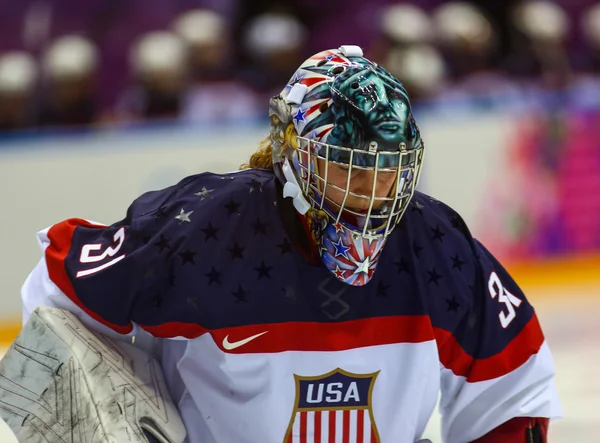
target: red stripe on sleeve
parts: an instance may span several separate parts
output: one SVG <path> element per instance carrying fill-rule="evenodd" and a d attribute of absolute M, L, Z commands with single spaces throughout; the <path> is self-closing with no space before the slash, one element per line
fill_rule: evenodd
<path fill-rule="evenodd" d="M 429 316 L 390 316 L 339 322 L 322 323 L 316 322 L 294 322 L 250 325 L 212 330 L 208 330 L 196 324 L 180 323 L 171 322 L 156 326 L 139 325 L 155 337 L 178 337 L 194 338 L 209 332 L 216 343 L 225 353 L 272 353 L 288 351 L 337 351 L 381 345 L 403 343 L 419 343 L 435 340 Z"/>
<path fill-rule="evenodd" d="M 107 326 L 117 332 L 123 334 L 131 332 L 133 328 L 131 324 L 124 326 L 114 324 L 105 320 L 97 314 L 87 308 L 81 301 L 77 295 L 66 270 L 66 259 L 70 251 L 73 237 L 75 230 L 79 227 L 95 229 L 101 229 L 102 226 L 93 224 L 81 219 L 69 219 L 51 227 L 47 234 L 51 244 L 45 249 L 45 256 L 50 279 L 65 295 L 93 319 Z"/>
<path fill-rule="evenodd" d="M 482 359 L 475 359 L 466 353 L 450 332 L 434 327 L 441 363 L 456 375 L 466 377 L 468 382 L 478 382 L 493 379 L 508 374 L 522 365 L 533 355 L 537 354 L 544 340 L 543 333 L 535 313 L 532 318 L 513 340 L 498 354 Z"/>

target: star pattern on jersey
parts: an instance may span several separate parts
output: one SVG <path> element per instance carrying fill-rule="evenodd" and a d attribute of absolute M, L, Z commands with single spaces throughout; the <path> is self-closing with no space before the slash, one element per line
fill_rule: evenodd
<path fill-rule="evenodd" d="M 340 238 L 338 242 L 336 243 L 332 242 L 333 247 L 334 245 L 335 251 L 335 257 L 341 256 L 346 259 L 348 259 L 348 252 L 351 248 L 344 245 L 341 238 Z"/>
<path fill-rule="evenodd" d="M 261 264 L 258 268 L 253 268 L 257 271 L 259 280 L 263 278 L 264 277 L 270 279 L 271 279 L 270 272 L 273 267 L 267 266 L 266 265 L 263 260 L 262 262 L 261 260 Z"/>
<path fill-rule="evenodd" d="M 439 228 L 439 225 L 434 228 L 430 228 L 432 233 L 432 240 L 435 241 L 443 242 L 443 238 L 446 234 Z"/>
<path fill-rule="evenodd" d="M 241 203 L 236 202 L 232 199 L 224 206 L 227 211 L 228 211 L 228 215 L 230 216 L 234 214 L 240 215 L 239 211 L 241 204 Z"/>
<path fill-rule="evenodd" d="M 231 294 L 236 298 L 236 303 L 240 303 L 242 302 L 246 303 L 248 302 L 247 297 L 247 293 L 240 284 L 239 286 L 238 284 L 238 289 Z"/>
<path fill-rule="evenodd" d="M 388 297 L 387 292 L 390 287 L 390 285 L 387 285 L 385 284 L 381 281 L 379 281 L 377 287 L 377 297 Z"/>
<path fill-rule="evenodd" d="M 460 216 L 456 215 L 453 215 L 450 220 L 451 220 L 451 223 L 454 228 L 460 231 L 462 231 L 464 227 L 464 223 Z"/>
<path fill-rule="evenodd" d="M 218 241 L 217 232 L 218 234 L 219 229 L 213 227 L 211 223 L 209 222 L 207 227 L 201 230 L 205 235 L 205 241 L 207 241 L 210 239 L 214 239 L 214 240 Z"/>
<path fill-rule="evenodd" d="M 438 274 L 435 268 L 434 267 L 431 271 L 427 271 L 428 277 L 429 275 L 428 282 L 428 283 L 432 283 L 436 285 L 437 286 L 439 286 L 439 280 L 442 279 L 442 275 Z"/>
<path fill-rule="evenodd" d="M 205 187 L 202 187 L 200 191 L 194 194 L 196 196 L 200 197 L 201 200 L 203 200 L 207 198 L 213 198 L 211 194 L 214 192 L 214 189 L 210 189 L 210 190 Z"/>
<path fill-rule="evenodd" d="M 188 249 L 187 250 L 178 254 L 182 259 L 182 266 L 183 266 L 187 263 L 195 264 L 194 256 L 198 254 Z"/>
<path fill-rule="evenodd" d="M 450 312 L 450 311 L 454 312 L 458 312 L 460 305 L 457 301 L 456 303 L 456 298 L 455 296 L 450 299 L 446 298 L 445 300 L 447 304 L 447 311 Z"/>
<path fill-rule="evenodd" d="M 232 260 L 233 259 L 242 259 L 244 258 L 243 253 L 245 248 L 239 246 L 237 242 L 237 240 L 232 247 L 227 250 L 230 252 Z"/>
<path fill-rule="evenodd" d="M 192 215 L 194 211 L 185 212 L 185 211 L 182 207 L 179 214 L 174 218 L 179 221 L 180 224 L 186 222 L 191 223 L 191 217 L 190 219 L 191 213 Z"/>
<path fill-rule="evenodd" d="M 458 269 L 459 272 L 462 272 L 462 266 L 467 263 L 461 259 L 458 255 L 457 253 L 454 257 L 451 257 L 452 263 L 453 261 L 452 268 L 453 269 Z"/>
<path fill-rule="evenodd" d="M 400 274 L 406 273 L 412 276 L 412 272 L 410 267 L 407 261 L 403 258 L 402 258 L 394 263 L 397 268 L 397 273 Z"/>
<path fill-rule="evenodd" d="M 153 245 L 159 248 L 159 253 L 163 253 L 166 248 L 167 250 L 171 248 L 169 241 L 170 241 L 169 238 L 161 234 L 159 240 L 155 243 Z"/>
<path fill-rule="evenodd" d="M 258 218 L 257 218 L 255 222 L 251 225 L 254 230 L 254 234 L 255 236 L 259 234 L 259 233 L 263 235 L 267 235 L 267 224 L 263 222 Z"/>
<path fill-rule="evenodd" d="M 208 286 L 210 286 L 214 283 L 222 284 L 220 279 L 221 273 L 216 270 L 214 266 L 212 266 L 210 271 L 209 272 L 204 274 L 208 279 Z"/>
<path fill-rule="evenodd" d="M 282 243 L 278 244 L 277 247 L 280 248 L 281 254 L 281 255 L 285 255 L 287 253 L 291 253 L 292 251 L 292 246 L 288 239 L 286 238 L 284 238 Z"/>

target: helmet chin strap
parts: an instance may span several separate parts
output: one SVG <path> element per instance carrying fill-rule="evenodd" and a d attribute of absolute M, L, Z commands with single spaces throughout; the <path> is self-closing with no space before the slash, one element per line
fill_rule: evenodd
<path fill-rule="evenodd" d="M 288 158 L 285 158 L 283 162 L 282 169 L 285 177 L 287 181 L 286 182 L 283 189 L 283 194 L 284 198 L 292 198 L 294 207 L 300 214 L 304 215 L 307 213 L 311 206 L 304 196 L 290 165 Z"/>

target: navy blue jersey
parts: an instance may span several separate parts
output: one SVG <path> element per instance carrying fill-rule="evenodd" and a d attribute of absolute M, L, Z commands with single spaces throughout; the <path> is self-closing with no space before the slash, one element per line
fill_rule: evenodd
<path fill-rule="evenodd" d="M 210 340 L 207 356 L 217 351 L 229 356 L 273 359 L 271 370 L 259 365 L 277 387 L 291 392 L 281 430 L 258 435 L 252 441 L 291 441 L 310 415 L 314 428 L 316 419 L 310 398 L 319 399 L 315 391 L 308 395 L 315 377 L 321 377 L 323 386 L 349 386 L 365 374 L 369 381 L 357 382 L 356 398 L 350 396 L 344 407 L 378 412 L 377 399 L 357 399 L 364 388 L 383 397 L 405 395 L 418 403 L 419 394 L 427 398 L 412 420 L 408 409 L 399 408 L 410 426 L 386 409 L 367 417 L 376 442 L 397 437 L 397 426 L 410 427 L 411 438 L 420 433 L 436 400 L 437 389 L 442 387 L 447 441 L 462 441 L 479 436 L 527 409 L 526 400 L 536 398 L 528 412 L 537 416 L 555 416 L 559 408 L 551 381 L 553 368 L 535 312 L 509 274 L 483 245 L 473 238 L 459 215 L 445 204 L 417 191 L 399 226 L 390 234 L 371 282 L 359 288 L 339 282 L 323 265 L 305 260 L 298 251 L 290 222 L 290 205 L 279 197 L 282 189 L 272 171 L 253 169 L 224 175 L 205 173 L 186 178 L 173 187 L 144 194 L 130 206 L 125 219 L 106 227 L 74 218 L 52 226 L 47 232 L 45 258 L 49 278 L 63 294 L 94 319 L 121 334 L 130 333 L 134 324 L 160 339 Z M 218 356 L 216 366 L 204 370 L 216 379 L 237 380 L 224 366 L 228 360 Z M 207 423 L 198 433 L 199 439 L 240 438 L 237 434 L 220 434 Z M 204 386 L 202 364 L 210 365 L 199 354 L 191 375 L 194 386 Z M 497 401 L 511 404 L 493 416 L 476 417 L 475 408 L 499 408 Z M 280 356 L 307 353 L 297 367 Z M 521 371 L 522 387 L 514 379 L 504 385 L 498 381 Z M 547 387 L 536 392 L 531 385 L 545 379 Z M 191 394 L 196 409 L 204 411 L 200 397 Z M 390 385 L 394 379 L 408 384 L 403 390 Z M 504 394 L 489 389 L 490 383 L 499 385 Z M 404 349 L 394 357 L 394 345 Z M 184 355 L 176 366 L 182 372 Z M 345 352 L 363 351 L 349 358 Z"/>

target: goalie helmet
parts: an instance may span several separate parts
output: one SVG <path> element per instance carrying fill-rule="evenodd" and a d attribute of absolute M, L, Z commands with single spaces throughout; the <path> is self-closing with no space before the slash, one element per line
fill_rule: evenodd
<path fill-rule="evenodd" d="M 407 92 L 401 83 L 383 68 L 363 57 L 358 46 L 343 46 L 337 50 L 327 50 L 312 56 L 301 65 L 281 93 L 270 100 L 270 132 L 275 172 L 284 184 L 284 196 L 293 198 L 295 208 L 303 216 L 325 265 L 339 280 L 354 286 L 363 286 L 371 279 L 386 240 L 400 220 L 411 199 L 418 181 L 424 149 L 418 128 L 413 117 Z"/>

